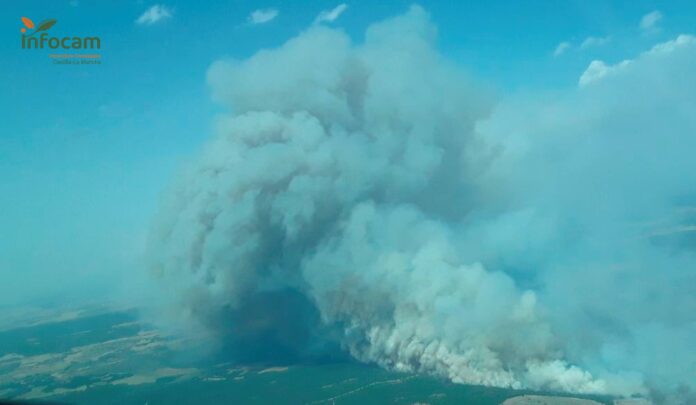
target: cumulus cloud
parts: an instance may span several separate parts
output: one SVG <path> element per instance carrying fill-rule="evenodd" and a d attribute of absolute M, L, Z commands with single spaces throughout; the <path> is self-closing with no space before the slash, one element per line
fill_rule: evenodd
<path fill-rule="evenodd" d="M 267 23 L 273 20 L 278 16 L 279 12 L 277 9 L 271 8 L 266 9 L 258 9 L 254 11 L 249 15 L 247 19 L 248 23 L 255 25 Z"/>
<path fill-rule="evenodd" d="M 629 60 L 623 61 L 615 65 L 611 66 L 600 60 L 593 60 L 581 75 L 578 82 L 579 86 L 583 87 L 600 80 L 615 71 L 629 64 Z"/>
<path fill-rule="evenodd" d="M 348 7 L 348 4 L 342 3 L 332 9 L 328 10 L 324 10 L 320 12 L 314 20 L 314 24 L 318 24 L 324 22 L 332 22 L 338 19 Z"/>
<path fill-rule="evenodd" d="M 695 45 L 696 45 L 696 36 L 684 34 L 682 34 L 673 40 L 668 41 L 655 45 L 650 51 L 646 52 L 651 55 L 661 55 L 665 56 L 670 54 L 681 49 L 689 49 Z"/>
<path fill-rule="evenodd" d="M 592 61 L 588 67 L 581 75 L 579 79 L 579 86 L 582 87 L 597 81 L 608 75 L 621 70 L 635 62 L 629 59 L 618 63 L 614 65 L 609 65 L 602 61 L 598 60 Z M 643 53 L 642 57 L 648 57 L 650 54 L 653 58 L 659 55 L 663 57 L 683 47 L 690 47 L 696 44 L 696 37 L 689 35 L 682 34 L 673 40 L 658 44 L 649 50 Z"/>
<path fill-rule="evenodd" d="M 172 12 L 171 8 L 161 4 L 156 4 L 149 8 L 141 15 L 140 15 L 136 21 L 137 24 L 142 25 L 151 25 L 172 17 Z"/>
<path fill-rule="evenodd" d="M 554 56 L 558 57 L 565 53 L 565 52 L 571 48 L 571 44 L 569 42 L 565 41 L 558 44 L 554 51 Z"/>
<path fill-rule="evenodd" d="M 659 22 L 663 19 L 663 15 L 660 11 L 656 10 L 647 14 L 642 17 L 639 25 L 641 29 L 645 32 L 653 32 L 659 29 Z"/>
<path fill-rule="evenodd" d="M 696 334 L 696 274 L 690 232 L 658 233 L 658 229 L 688 229 L 696 202 L 696 170 L 692 157 L 696 127 L 691 108 L 696 96 L 684 83 L 696 77 L 696 47 L 688 36 L 654 48 L 621 67 L 595 64 L 601 80 L 553 97 L 511 98 L 494 107 L 490 95 L 436 50 L 436 30 L 425 11 L 414 6 L 406 14 L 372 25 L 357 45 L 344 32 L 317 25 L 276 49 L 264 50 L 247 59 L 218 61 L 211 66 L 207 78 L 215 99 L 229 106 L 230 113 L 218 120 L 216 135 L 171 187 L 153 227 L 149 250 L 152 271 L 164 286 L 177 313 L 236 350 L 237 355 L 270 353 L 301 357 L 336 351 L 391 369 L 431 373 L 460 383 L 622 395 L 650 395 L 675 402 L 689 397 L 694 365 L 689 356 Z"/>

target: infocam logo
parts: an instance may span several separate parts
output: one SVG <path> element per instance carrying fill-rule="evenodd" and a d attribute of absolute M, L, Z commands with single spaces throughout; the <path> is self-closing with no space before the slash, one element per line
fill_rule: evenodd
<path fill-rule="evenodd" d="M 22 34 L 22 49 L 72 49 L 76 50 L 89 49 L 100 49 L 101 45 L 101 40 L 98 36 L 88 37 L 68 36 L 62 37 L 52 36 L 47 32 L 57 23 L 57 19 L 51 19 L 45 20 L 38 24 L 36 24 L 30 19 L 26 17 L 20 17 L 24 26 L 20 30 Z"/>
<path fill-rule="evenodd" d="M 63 65 L 83 65 L 88 64 L 97 65 L 101 64 L 101 54 L 92 52 L 87 53 L 74 51 L 91 50 L 99 50 L 101 47 L 101 39 L 97 36 L 82 37 L 78 36 L 54 36 L 50 35 L 49 30 L 56 25 L 57 19 L 47 19 L 36 25 L 31 19 L 25 17 L 21 17 L 22 25 L 21 30 L 21 45 L 22 49 L 30 49 L 69 50 L 73 53 L 54 53 L 48 54 L 54 64 Z"/>

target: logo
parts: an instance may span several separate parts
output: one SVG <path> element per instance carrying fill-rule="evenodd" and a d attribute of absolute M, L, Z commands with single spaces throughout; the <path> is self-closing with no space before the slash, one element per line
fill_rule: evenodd
<path fill-rule="evenodd" d="M 21 40 L 21 45 L 22 49 L 79 50 L 92 50 L 101 48 L 101 39 L 97 36 L 79 37 L 81 36 L 52 36 L 48 31 L 57 24 L 57 19 L 47 19 L 36 25 L 31 19 L 25 17 L 20 17 L 24 26 L 20 29 L 22 35 Z M 88 54 L 79 53 L 75 54 L 49 54 L 55 64 L 100 64 L 101 55 L 92 53 Z"/>

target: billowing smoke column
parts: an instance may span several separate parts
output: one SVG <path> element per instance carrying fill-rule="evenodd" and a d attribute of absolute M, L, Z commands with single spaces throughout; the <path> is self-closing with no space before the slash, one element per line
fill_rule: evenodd
<path fill-rule="evenodd" d="M 394 369 L 432 373 L 465 383 L 624 395 L 679 392 L 685 398 L 696 371 L 696 271 L 688 223 L 695 218 L 696 152 L 696 43 L 686 35 L 614 67 L 597 61 L 583 76 L 580 88 L 565 95 L 516 99 L 504 102 L 493 112 L 490 97 L 434 50 L 435 30 L 422 8 L 414 7 L 404 15 L 369 27 L 362 45 L 355 45 L 340 31 L 315 26 L 276 50 L 262 51 L 247 60 L 216 62 L 207 76 L 215 97 L 231 106 L 234 113 L 219 120 L 218 133 L 170 191 L 152 233 L 152 264 L 175 303 L 243 360 L 293 358 L 341 350 L 357 359 Z"/>

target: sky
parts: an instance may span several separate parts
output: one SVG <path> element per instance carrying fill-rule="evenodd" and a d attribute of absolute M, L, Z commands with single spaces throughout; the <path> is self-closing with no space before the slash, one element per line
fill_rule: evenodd
<path fill-rule="evenodd" d="M 145 239 L 160 195 L 181 165 L 210 137 L 215 116 L 228 108 L 214 101 L 206 84 L 206 72 L 213 62 L 222 58 L 247 58 L 263 48 L 275 48 L 317 23 L 341 29 L 359 43 L 368 24 L 404 12 L 412 2 L 254 1 L 39 1 L 5 1 L 0 12 L 0 78 L 0 301 L 0 305 L 91 299 L 124 292 L 133 287 L 122 285 L 123 274 L 141 274 Z M 550 1 L 516 2 L 491 0 L 466 2 L 420 1 L 438 29 L 438 51 L 489 86 L 501 98 L 516 94 L 556 92 L 577 86 L 580 75 L 594 59 L 614 64 L 683 33 L 692 33 L 696 7 L 692 1 Z M 46 52 L 20 49 L 21 16 L 38 21 L 52 17 L 59 21 L 50 31 L 55 35 L 99 35 L 102 41 L 100 66 L 63 66 L 51 64 Z"/>

